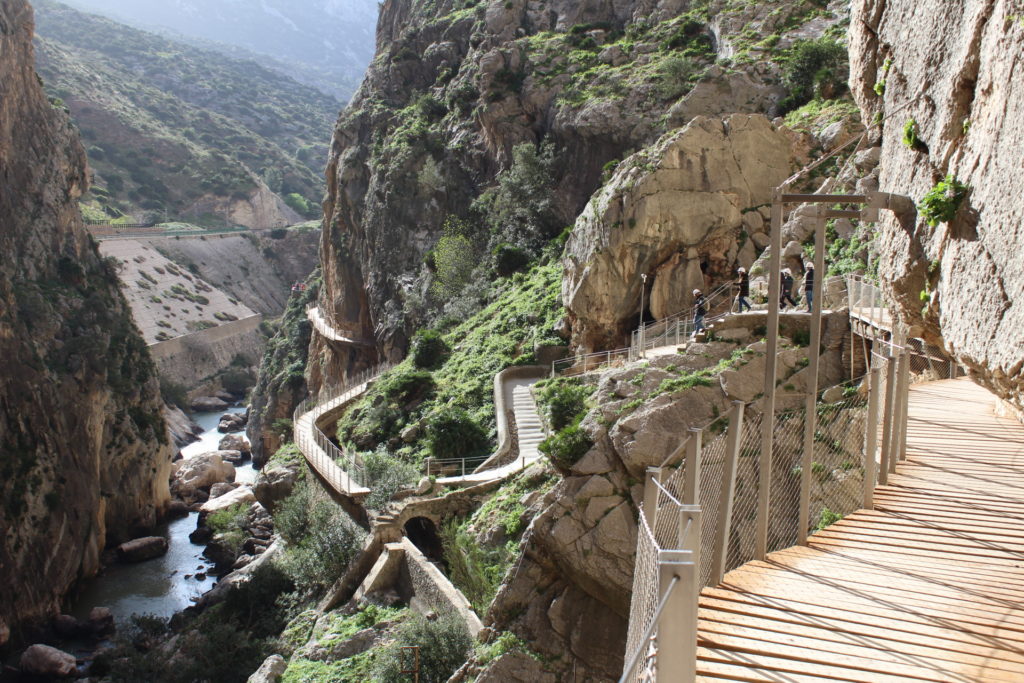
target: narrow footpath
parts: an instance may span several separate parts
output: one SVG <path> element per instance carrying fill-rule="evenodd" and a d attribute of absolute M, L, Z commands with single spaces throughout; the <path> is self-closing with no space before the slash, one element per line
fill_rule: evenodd
<path fill-rule="evenodd" d="M 874 510 L 861 510 L 811 537 L 809 545 L 771 553 L 764 562 L 751 562 L 727 574 L 721 585 L 703 590 L 699 603 L 698 679 L 757 681 L 1024 681 L 1024 424 L 994 415 L 994 395 L 964 378 L 916 385 L 910 391 L 907 455 L 887 484 L 876 489 Z"/>

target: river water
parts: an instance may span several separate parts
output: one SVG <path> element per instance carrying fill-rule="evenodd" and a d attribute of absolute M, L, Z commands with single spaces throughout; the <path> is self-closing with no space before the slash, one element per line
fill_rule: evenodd
<path fill-rule="evenodd" d="M 204 546 L 190 543 L 189 534 L 196 529 L 198 513 L 192 512 L 186 516 L 160 525 L 153 533 L 169 539 L 169 549 L 167 554 L 159 558 L 135 564 L 112 564 L 82 588 L 71 611 L 72 615 L 85 619 L 92 607 L 103 606 L 110 608 L 118 622 L 123 622 L 135 614 L 145 614 L 168 618 L 192 604 L 195 598 L 212 588 L 216 581 L 216 577 L 208 576 L 200 581 L 195 574 L 211 570 L 213 565 L 202 557 Z M 185 459 L 216 449 L 223 435 L 217 431 L 219 417 L 226 412 L 244 412 L 244 407 L 233 407 L 226 411 L 193 414 L 193 418 L 204 430 L 200 440 L 182 448 L 182 454 Z M 236 481 L 250 483 L 254 481 L 257 473 L 250 461 L 236 468 Z"/>

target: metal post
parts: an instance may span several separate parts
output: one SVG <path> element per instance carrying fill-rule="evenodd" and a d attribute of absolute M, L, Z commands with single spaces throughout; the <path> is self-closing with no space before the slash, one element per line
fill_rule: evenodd
<path fill-rule="evenodd" d="M 888 475 L 890 470 L 891 442 L 893 422 L 892 417 L 896 373 L 895 362 L 890 350 L 887 356 L 886 383 L 885 401 L 882 413 L 883 427 L 881 463 L 878 479 L 880 485 L 888 484 Z"/>
<path fill-rule="evenodd" d="M 799 545 L 806 545 L 809 526 L 810 475 L 814 460 L 814 436 L 816 429 L 816 408 L 820 359 L 820 347 L 823 303 L 822 299 L 823 281 L 821 273 L 824 269 L 825 223 L 821 208 L 818 206 L 815 236 L 815 277 L 813 285 L 813 309 L 811 313 L 811 335 L 809 353 L 809 366 L 810 384 L 805 402 L 805 425 L 799 510 L 799 530 L 797 540 Z"/>
<path fill-rule="evenodd" d="M 768 276 L 769 288 L 765 381 L 764 386 L 763 415 L 758 496 L 758 510 L 754 559 L 763 560 L 767 553 L 768 515 L 773 454 L 773 433 L 775 410 L 778 334 L 780 306 L 779 302 L 782 242 L 781 234 L 783 209 L 781 188 L 774 190 L 771 211 L 770 263 Z"/>
<path fill-rule="evenodd" d="M 658 499 L 658 489 L 657 482 L 660 481 L 661 472 L 661 468 L 657 467 L 648 467 L 646 473 L 644 491 L 644 514 L 649 528 L 653 531 L 655 527 Z"/>
<path fill-rule="evenodd" d="M 639 319 L 640 323 L 639 327 L 640 337 L 640 354 L 642 358 L 646 358 L 645 340 L 646 334 L 644 322 L 644 303 L 647 274 L 641 274 L 642 286 L 641 291 L 640 314 Z"/>
<path fill-rule="evenodd" d="M 692 428 L 686 446 L 684 482 L 682 502 L 687 505 L 699 505 L 702 444 L 702 429 Z"/>
<path fill-rule="evenodd" d="M 895 372 L 895 378 L 891 411 L 891 418 L 892 424 L 890 432 L 890 439 L 888 469 L 889 473 L 895 473 L 899 457 L 900 430 L 902 423 L 902 407 L 901 402 L 904 355 L 901 350 L 894 358 Z"/>
<path fill-rule="evenodd" d="M 657 636 L 658 648 L 656 663 L 658 679 L 666 681 L 694 681 L 696 674 L 697 627 L 697 569 L 692 552 L 679 550 L 660 550 L 658 554 L 659 576 L 659 595 L 664 596 L 667 591 L 671 590 L 658 624 Z"/>
<path fill-rule="evenodd" d="M 734 402 L 729 421 L 721 494 L 719 500 L 714 555 L 712 562 L 710 585 L 718 585 L 723 579 L 726 565 L 735 490 L 735 484 L 745 405 L 741 402 Z"/>
<path fill-rule="evenodd" d="M 899 369 L 898 386 L 898 401 L 900 419 L 898 425 L 898 437 L 895 450 L 897 458 L 900 462 L 907 460 L 906 447 L 908 417 L 910 353 L 905 349 L 901 355 L 902 361 Z"/>
<path fill-rule="evenodd" d="M 880 396 L 881 368 L 872 368 L 869 375 L 869 390 L 867 422 L 865 440 L 863 508 L 868 509 L 873 509 L 873 492 L 876 485 L 877 472 L 878 410 Z"/>

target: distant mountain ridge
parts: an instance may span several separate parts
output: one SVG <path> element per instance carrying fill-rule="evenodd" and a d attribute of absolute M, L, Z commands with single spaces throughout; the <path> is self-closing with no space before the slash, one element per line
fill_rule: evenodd
<path fill-rule="evenodd" d="M 373 55 L 378 0 L 184 0 L 71 0 L 70 4 L 85 10 L 96 12 L 140 28 L 172 33 L 172 37 L 237 56 L 251 58 L 259 56 L 262 63 L 347 102 L 358 85 Z"/>
<path fill-rule="evenodd" d="M 211 224 L 227 222 L 269 228 L 317 213 L 324 187 L 323 177 L 330 126 L 341 106 L 337 100 L 250 61 L 231 59 L 218 52 L 206 51 L 70 8 L 51 0 L 36 0 L 37 63 L 49 94 L 69 109 L 83 136 L 95 176 L 92 193 L 99 205 L 116 212 L 153 214 Z"/>

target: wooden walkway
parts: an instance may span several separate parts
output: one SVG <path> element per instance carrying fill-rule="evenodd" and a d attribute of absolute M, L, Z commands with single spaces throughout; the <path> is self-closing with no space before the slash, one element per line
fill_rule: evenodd
<path fill-rule="evenodd" d="M 813 536 L 809 545 L 773 553 L 763 562 L 751 562 L 727 574 L 721 586 L 704 589 L 699 603 L 698 680 L 779 681 L 1024 681 L 1024 425 L 993 415 L 994 396 L 963 378 L 913 386 L 910 393 L 907 461 L 900 464 L 889 485 L 876 489 L 875 510 L 861 510 Z"/>

